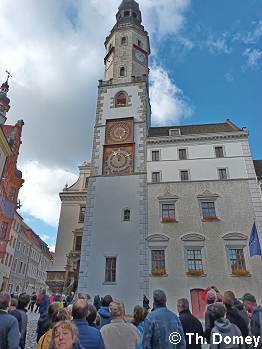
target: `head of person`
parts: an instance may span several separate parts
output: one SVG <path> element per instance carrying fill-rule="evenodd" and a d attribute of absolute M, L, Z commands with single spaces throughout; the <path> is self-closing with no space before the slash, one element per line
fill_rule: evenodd
<path fill-rule="evenodd" d="M 80 300 L 88 301 L 87 300 L 87 295 L 83 293 L 77 293 L 77 295 L 75 295 L 75 301 Z"/>
<path fill-rule="evenodd" d="M 213 304 L 216 302 L 217 302 L 217 294 L 215 290 L 214 289 L 210 289 L 207 293 L 206 298 L 206 302 L 208 305 Z"/>
<path fill-rule="evenodd" d="M 87 321 L 90 325 L 96 322 L 97 315 L 97 311 L 95 306 L 90 304 L 88 306 L 88 313 L 86 319 Z"/>
<path fill-rule="evenodd" d="M 147 314 L 147 310 L 141 306 L 140 305 L 136 305 L 134 308 L 133 313 L 133 318 L 132 323 L 136 326 L 137 326 L 142 322 L 143 322 Z"/>
<path fill-rule="evenodd" d="M 110 303 L 113 302 L 113 299 L 111 295 L 107 295 L 103 297 L 101 301 L 101 305 L 104 307 L 109 307 Z"/>
<path fill-rule="evenodd" d="M 162 290 L 158 289 L 153 292 L 153 300 L 154 308 L 157 307 L 164 307 L 166 306 L 167 298 L 165 292 Z"/>
<path fill-rule="evenodd" d="M 18 298 L 18 308 L 21 309 L 25 309 L 28 305 L 30 301 L 30 299 L 31 299 L 29 295 L 25 293 L 21 293 Z"/>
<path fill-rule="evenodd" d="M 62 300 L 62 296 L 60 294 L 56 294 L 54 298 L 55 303 L 56 302 L 60 302 Z"/>
<path fill-rule="evenodd" d="M 48 315 L 51 319 L 53 315 L 58 309 L 59 311 L 59 305 L 57 304 L 50 304 L 48 307 Z"/>
<path fill-rule="evenodd" d="M 114 301 L 109 304 L 109 309 L 111 316 L 112 320 L 117 319 L 124 320 L 125 316 L 125 311 L 124 304 L 122 302 L 118 301 Z"/>
<path fill-rule="evenodd" d="M 188 311 L 189 309 L 189 303 L 187 299 L 186 298 L 182 298 L 178 300 L 177 303 L 177 310 L 179 314 L 184 311 Z"/>
<path fill-rule="evenodd" d="M 68 312 L 66 308 L 61 309 L 59 308 L 53 312 L 52 319 L 52 323 L 51 327 L 52 327 L 57 323 L 61 321 L 71 320 L 71 316 L 69 312 Z"/>
<path fill-rule="evenodd" d="M 15 297 L 11 297 L 11 303 L 9 309 L 9 311 L 13 311 L 17 309 L 18 305 L 18 299 Z"/>
<path fill-rule="evenodd" d="M 11 304 L 11 297 L 9 293 L 4 292 L 0 292 L 0 310 L 2 310 L 7 311 Z"/>
<path fill-rule="evenodd" d="M 223 298 L 223 302 L 226 307 L 226 308 L 230 308 L 234 305 L 234 301 L 235 297 L 233 293 L 234 292 L 229 291 L 225 291 L 227 292 L 224 292 Z"/>
<path fill-rule="evenodd" d="M 245 293 L 242 298 L 243 304 L 245 308 L 248 312 L 253 312 L 254 309 L 257 305 L 255 296 L 250 293 Z"/>
<path fill-rule="evenodd" d="M 72 309 L 72 316 L 74 320 L 86 320 L 86 319 L 88 315 L 88 305 L 85 300 L 81 299 L 80 299 L 74 303 Z"/>
<path fill-rule="evenodd" d="M 44 295 L 46 294 L 46 290 L 44 289 L 40 292 Z"/>
<path fill-rule="evenodd" d="M 224 304 L 219 302 L 219 303 L 217 302 L 213 304 L 213 306 L 212 311 L 215 322 L 216 320 L 220 320 L 224 318 L 226 313 L 226 309 Z"/>
<path fill-rule="evenodd" d="M 77 335 L 77 331 L 75 327 L 70 321 L 66 320 L 67 321 L 61 321 L 55 324 L 52 331 L 52 342 L 55 349 L 73 349 L 73 348 L 75 344 L 78 340 Z"/>

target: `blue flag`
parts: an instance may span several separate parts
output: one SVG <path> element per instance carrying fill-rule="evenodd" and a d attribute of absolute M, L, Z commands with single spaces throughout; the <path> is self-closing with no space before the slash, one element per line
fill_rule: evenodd
<path fill-rule="evenodd" d="M 258 236 L 257 230 L 255 222 L 254 223 L 251 231 L 249 243 L 249 248 L 250 256 L 260 256 L 262 255 L 261 251 L 260 242 Z"/>

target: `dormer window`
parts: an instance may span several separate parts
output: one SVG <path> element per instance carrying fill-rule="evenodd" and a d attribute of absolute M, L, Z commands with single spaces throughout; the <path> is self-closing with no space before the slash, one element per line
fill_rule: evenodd
<path fill-rule="evenodd" d="M 176 129 L 170 129 L 169 131 L 169 135 L 174 137 L 177 136 L 181 135 L 180 129 L 178 128 Z"/>
<path fill-rule="evenodd" d="M 115 100 L 115 106 L 118 107 L 123 107 L 127 106 L 127 94 L 123 91 L 121 91 L 116 95 Z"/>
<path fill-rule="evenodd" d="M 124 13 L 124 17 L 129 17 L 130 16 L 130 12 L 129 11 L 125 11 Z"/>

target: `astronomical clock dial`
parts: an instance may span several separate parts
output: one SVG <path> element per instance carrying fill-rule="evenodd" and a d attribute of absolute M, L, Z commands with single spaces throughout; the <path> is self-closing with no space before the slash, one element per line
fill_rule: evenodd
<path fill-rule="evenodd" d="M 135 61 L 136 61 L 141 64 L 144 65 L 146 65 L 147 61 L 147 59 L 146 54 L 140 51 L 141 50 L 134 49 L 134 57 Z"/>
<path fill-rule="evenodd" d="M 110 148 L 105 149 L 104 164 L 104 175 L 124 175 L 129 174 L 133 172 L 133 157 L 132 146 L 127 146 L 129 147 L 124 147 L 109 149 Z"/>
<path fill-rule="evenodd" d="M 134 119 L 130 118 L 129 119 L 117 120 L 110 120 L 107 122 L 106 131 L 106 144 L 121 144 L 132 143 L 133 141 L 133 120 Z"/>

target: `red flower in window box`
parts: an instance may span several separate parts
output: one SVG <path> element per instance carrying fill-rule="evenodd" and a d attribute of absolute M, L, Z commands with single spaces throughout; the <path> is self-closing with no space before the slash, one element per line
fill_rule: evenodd
<path fill-rule="evenodd" d="M 236 269 L 232 270 L 232 275 L 237 276 L 241 276 L 239 277 L 244 276 L 249 276 L 250 274 L 250 272 L 248 270 L 244 269 Z"/>
<path fill-rule="evenodd" d="M 199 276 L 197 277 L 204 275 L 204 272 L 201 270 L 188 270 L 186 274 L 189 276 Z"/>
<path fill-rule="evenodd" d="M 162 217 L 162 222 L 165 223 L 169 223 L 176 222 L 176 218 L 172 217 Z"/>
<path fill-rule="evenodd" d="M 215 216 L 205 216 L 201 219 L 204 221 L 210 222 L 211 221 L 215 221 L 219 219 Z"/>
<path fill-rule="evenodd" d="M 151 271 L 152 276 L 162 276 L 166 274 L 166 272 L 165 268 L 156 268 Z"/>

